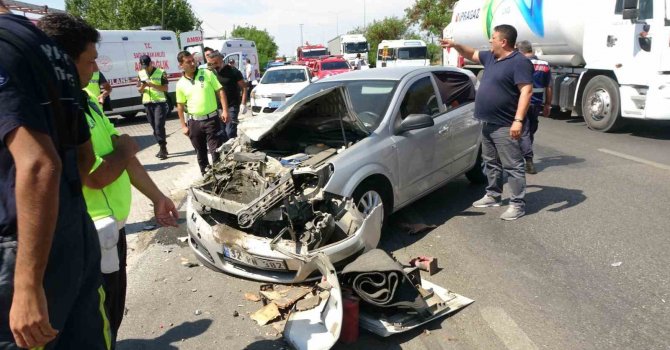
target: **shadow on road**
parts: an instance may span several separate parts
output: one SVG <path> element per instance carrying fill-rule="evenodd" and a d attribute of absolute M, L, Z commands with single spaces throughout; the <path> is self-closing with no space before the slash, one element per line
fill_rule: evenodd
<path fill-rule="evenodd" d="M 180 325 L 171 328 L 162 335 L 154 339 L 126 339 L 118 342 L 116 349 L 121 350 L 150 350 L 154 349 L 158 350 L 173 349 L 179 349 L 179 346 L 170 345 L 177 342 L 181 343 L 182 340 L 193 338 L 198 336 L 207 331 L 207 330 L 213 322 L 211 319 L 203 319 L 192 322 L 185 322 Z"/>
<path fill-rule="evenodd" d="M 144 168 L 149 172 L 160 171 L 165 170 L 174 166 L 189 164 L 190 163 L 184 162 L 161 162 L 157 163 L 151 164 L 146 165 L 145 163 Z"/>
<path fill-rule="evenodd" d="M 245 350 L 254 350 L 277 349 L 288 349 L 289 346 L 282 338 L 275 340 L 266 339 L 262 339 L 250 344 L 243 349 Z"/>
<path fill-rule="evenodd" d="M 382 234 L 380 246 L 387 251 L 392 251 L 412 244 L 426 236 L 431 230 L 424 230 L 417 234 L 409 234 L 406 228 L 406 223 L 432 225 L 438 227 L 450 219 L 457 216 L 476 216 L 484 214 L 468 211 L 474 201 L 478 200 L 484 193 L 484 186 L 471 184 L 463 177 L 451 182 L 389 217 Z"/>
<path fill-rule="evenodd" d="M 558 156 L 552 156 L 539 158 L 535 160 L 535 167 L 538 172 L 545 170 L 551 167 L 558 167 L 581 163 L 585 162 L 585 159 L 573 156 L 565 155 Z"/>
<path fill-rule="evenodd" d="M 557 187 L 536 185 L 527 185 L 526 202 L 526 215 L 534 214 L 546 208 L 553 207 L 546 211 L 554 212 L 558 212 L 575 206 L 583 202 L 587 199 L 582 190 L 574 189 L 569 189 Z"/>

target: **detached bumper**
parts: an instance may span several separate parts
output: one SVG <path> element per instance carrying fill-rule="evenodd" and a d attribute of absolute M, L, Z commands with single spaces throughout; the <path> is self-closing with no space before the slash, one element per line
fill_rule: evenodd
<path fill-rule="evenodd" d="M 318 267 L 308 262 L 321 253 L 325 254 L 335 266 L 348 262 L 351 258 L 376 247 L 380 239 L 383 210 L 379 207 L 375 208 L 354 233 L 344 239 L 310 251 L 292 241 L 285 239 L 278 241 L 273 249 L 270 238 L 258 237 L 218 222 L 206 213 L 202 213 L 197 210 L 201 205 L 195 203 L 190 193 L 187 199 L 187 228 L 189 235 L 189 243 L 197 258 L 205 265 L 215 270 L 254 280 L 286 284 L 295 283 L 318 277 Z"/>

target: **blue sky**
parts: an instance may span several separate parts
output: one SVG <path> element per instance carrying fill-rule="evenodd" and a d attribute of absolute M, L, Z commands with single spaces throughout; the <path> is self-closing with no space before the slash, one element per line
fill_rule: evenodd
<path fill-rule="evenodd" d="M 203 27 L 206 36 L 216 36 L 230 33 L 234 25 L 253 25 L 260 29 L 266 29 L 274 38 L 279 47 L 279 54 L 294 55 L 300 40 L 300 24 L 302 23 L 303 39 L 312 43 L 326 43 L 338 34 L 343 34 L 357 26 L 363 26 L 364 18 L 368 24 L 375 20 L 393 16 L 402 17 L 405 9 L 413 4 L 415 0 L 360 0 L 338 1 L 308 0 L 241 0 L 236 2 L 217 0 L 190 0 L 193 9 L 198 17 L 204 20 Z M 23 0 L 23 1 L 60 9 L 64 9 L 64 0 Z"/>

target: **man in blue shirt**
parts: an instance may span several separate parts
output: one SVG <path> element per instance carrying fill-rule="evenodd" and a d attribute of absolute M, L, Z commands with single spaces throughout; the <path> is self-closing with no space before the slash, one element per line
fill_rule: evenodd
<path fill-rule="evenodd" d="M 446 48 L 454 48 L 465 58 L 476 63 L 481 63 L 485 68 L 475 100 L 475 117 L 483 122 L 482 158 L 488 181 L 485 197 L 473 203 L 473 207 L 496 207 L 502 205 L 503 171 L 507 174 L 511 192 L 509 208 L 499 217 L 504 220 L 515 220 L 525 214 L 525 189 L 526 185 L 524 160 L 519 141 L 532 94 L 533 68 L 529 60 L 514 49 L 517 35 L 516 29 L 509 25 L 497 25 L 490 40 L 491 51 L 480 51 L 470 47 L 456 43 L 449 39 L 442 40 L 442 46 Z"/>
<path fill-rule="evenodd" d="M 534 140 L 534 135 L 537 131 L 539 122 L 538 118 L 540 111 L 543 111 L 543 116 L 548 117 L 550 112 L 552 96 L 551 77 L 551 71 L 548 62 L 539 59 L 533 54 L 532 44 L 525 40 L 517 43 L 517 48 L 519 52 L 531 60 L 534 68 L 533 77 L 533 93 L 527 115 L 521 139 L 521 146 L 525 161 L 525 171 L 529 174 L 536 174 L 537 172 L 534 166 L 533 159 L 534 156 L 532 148 Z"/>
<path fill-rule="evenodd" d="M 111 334 L 103 305 L 105 297 L 100 269 L 100 248 L 95 228 L 87 212 L 81 190 L 81 178 L 87 174 L 94 161 L 89 132 L 79 103 L 81 91 L 79 76 L 70 58 L 26 18 L 11 14 L 0 0 L 0 118 L 0 189 L 0 260 L 0 349 L 36 348 L 55 349 L 110 349 Z"/>

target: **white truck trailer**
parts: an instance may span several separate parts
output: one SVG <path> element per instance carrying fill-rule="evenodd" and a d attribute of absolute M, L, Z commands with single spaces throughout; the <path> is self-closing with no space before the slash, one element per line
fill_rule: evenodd
<path fill-rule="evenodd" d="M 328 50 L 331 55 L 341 55 L 353 66 L 356 57 L 359 52 L 361 56 L 367 63 L 369 49 L 369 45 L 364 35 L 360 34 L 346 34 L 344 35 L 340 35 L 328 41 Z"/>
<path fill-rule="evenodd" d="M 552 65 L 553 85 L 554 89 L 552 104 L 564 111 L 572 111 L 572 115 L 582 115 L 590 129 L 604 132 L 613 131 L 622 126 L 626 118 L 653 120 L 670 120 L 670 0 L 460 0 L 454 6 L 452 21 L 444 30 L 443 37 L 482 50 L 489 49 L 488 41 L 495 26 L 501 24 L 512 24 L 518 31 L 518 40 L 529 40 L 539 58 L 547 61 Z M 476 72 L 483 68 L 463 60 L 454 49 L 443 51 L 445 65 L 463 66 Z"/>

